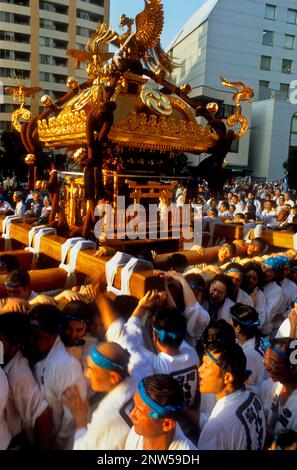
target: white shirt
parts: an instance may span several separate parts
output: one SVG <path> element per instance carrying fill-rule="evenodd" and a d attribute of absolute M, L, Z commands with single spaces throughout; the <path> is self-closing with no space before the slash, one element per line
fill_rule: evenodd
<path fill-rule="evenodd" d="M 197 449 L 192 442 L 188 439 L 186 437 L 183 433 L 179 425 L 176 422 L 175 433 L 173 439 L 169 446 L 168 450 L 182 451 L 195 450 Z M 126 441 L 125 450 L 143 450 L 143 436 L 138 435 L 135 431 L 133 426 L 130 432 Z"/>
<path fill-rule="evenodd" d="M 263 450 L 266 434 L 266 426 L 263 406 L 258 396 L 247 390 L 239 390 L 218 400 L 210 416 L 209 420 L 203 429 L 200 436 L 198 444 L 198 450 Z"/>
<path fill-rule="evenodd" d="M 241 304 L 247 305 L 253 307 L 254 305 L 252 299 L 249 294 L 246 293 L 246 292 L 239 288 L 238 294 L 237 296 L 236 303 L 243 303 Z"/>
<path fill-rule="evenodd" d="M 291 329 L 291 324 L 289 318 L 286 318 L 280 326 L 278 331 L 276 335 L 276 338 L 289 337 L 290 337 Z"/>
<path fill-rule="evenodd" d="M 235 305 L 235 303 L 228 297 L 225 298 L 223 305 L 219 307 L 217 317 L 216 319 L 222 319 L 229 323 L 231 323 L 231 317 L 230 310 L 233 305 Z M 208 310 L 209 312 L 209 303 L 205 301 L 204 305 L 207 311 Z"/>
<path fill-rule="evenodd" d="M 252 374 L 249 379 L 249 383 L 254 385 L 258 387 L 265 378 L 265 369 L 263 361 L 263 357 L 260 352 L 256 350 L 256 339 L 255 337 L 248 340 L 243 344 L 241 346 L 245 354 L 247 361 L 247 367 L 246 365 L 247 370 L 251 370 Z"/>
<path fill-rule="evenodd" d="M 5 416 L 5 410 L 8 398 L 9 388 L 6 376 L 1 367 L 0 368 L 0 450 L 6 450 L 8 447 L 11 440 L 11 435 L 8 428 Z"/>
<path fill-rule="evenodd" d="M 132 378 L 128 377 L 118 385 L 101 400 L 97 408 L 92 415 L 91 420 L 87 428 L 81 428 L 76 431 L 75 436 L 74 450 L 124 450 L 125 444 L 127 437 L 132 425 L 129 414 L 133 407 L 133 396 L 136 390 L 136 384 Z"/>
<path fill-rule="evenodd" d="M 282 390 L 282 384 L 278 382 L 274 383 L 271 381 L 267 381 L 266 396 L 266 405 L 268 413 L 267 422 L 268 426 L 269 426 L 273 429 L 276 435 L 285 429 L 289 429 L 297 432 L 297 389 L 292 393 L 284 405 L 279 404 L 279 396 Z M 272 406 L 268 409 L 269 404 Z"/>
<path fill-rule="evenodd" d="M 273 281 L 265 286 L 263 292 L 265 297 L 266 305 L 268 313 L 268 321 L 271 323 L 275 315 L 284 313 L 286 309 L 285 300 L 282 289 L 277 283 Z"/>
<path fill-rule="evenodd" d="M 71 412 L 62 402 L 62 394 L 66 388 L 75 384 L 78 388 L 80 395 L 85 400 L 87 396 L 87 389 L 86 384 L 80 363 L 72 356 L 67 352 L 64 345 L 58 336 L 55 343 L 46 358 L 38 362 L 34 367 L 34 375 L 41 389 L 43 396 L 47 401 L 52 410 L 53 418 L 53 436 L 54 438 L 53 449 L 68 449 L 73 447 L 73 441 L 75 430 L 74 418 Z"/>
<path fill-rule="evenodd" d="M 266 302 L 265 297 L 263 291 L 256 286 L 253 291 L 253 294 L 255 294 L 255 299 L 253 302 L 253 306 L 257 312 L 258 314 L 260 325 L 259 323 L 259 328 L 264 334 L 269 333 L 269 329 L 266 333 L 266 322 L 268 322 L 268 328 L 270 328 L 270 324 L 269 320 L 268 311 L 266 306 Z"/>
<path fill-rule="evenodd" d="M 287 311 L 288 315 L 291 310 L 291 304 L 293 301 L 297 296 L 297 287 L 296 283 L 287 278 L 284 279 L 284 280 L 280 282 L 281 287 L 283 291 L 284 296 L 286 303 L 287 309 Z"/>
<path fill-rule="evenodd" d="M 180 353 L 174 357 L 163 352 L 156 354 L 145 348 L 142 331 L 142 324 L 139 318 L 133 317 L 128 320 L 125 326 L 126 346 L 131 355 L 131 360 L 129 366 L 131 375 L 134 376 L 137 382 L 150 375 L 162 373 L 165 374 L 170 374 L 173 378 L 177 379 L 182 386 L 184 391 L 184 396 L 187 406 L 191 406 L 195 401 L 197 393 L 198 383 L 198 373 L 197 369 L 199 365 L 199 359 L 197 353 L 190 345 L 183 341 L 179 349 Z"/>
<path fill-rule="evenodd" d="M 24 201 L 19 201 L 16 205 L 15 210 L 15 214 L 20 217 L 22 217 L 24 214 L 26 210 L 26 207 L 24 203 L 22 202 Z"/>
<path fill-rule="evenodd" d="M 23 429 L 29 438 L 33 438 L 34 430 L 36 421 L 46 409 L 48 405 L 46 401 L 42 396 L 41 392 L 30 368 L 28 361 L 19 350 L 12 359 L 5 365 L 4 370 L 7 376 L 9 387 L 9 397 L 7 405 L 7 423 L 12 436 L 17 436 Z"/>
<path fill-rule="evenodd" d="M 210 317 L 207 311 L 197 302 L 191 307 L 186 307 L 183 315 L 184 315 L 187 320 L 187 330 L 190 337 L 199 340 L 210 321 Z"/>

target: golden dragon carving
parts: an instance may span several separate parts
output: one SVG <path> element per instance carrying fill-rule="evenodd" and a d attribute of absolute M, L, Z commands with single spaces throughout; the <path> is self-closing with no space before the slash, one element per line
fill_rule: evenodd
<path fill-rule="evenodd" d="M 253 88 L 247 86 L 241 82 L 231 82 L 227 80 L 223 77 L 220 77 L 222 84 L 227 87 L 232 88 L 237 90 L 237 92 L 233 94 L 233 100 L 236 104 L 236 110 L 235 114 L 229 116 L 226 121 L 228 126 L 234 127 L 238 122 L 241 126 L 240 130 L 235 134 L 235 139 L 239 140 L 242 137 L 247 133 L 249 125 L 247 120 L 241 113 L 241 102 L 246 101 L 251 102 L 254 96 L 254 92 Z"/>

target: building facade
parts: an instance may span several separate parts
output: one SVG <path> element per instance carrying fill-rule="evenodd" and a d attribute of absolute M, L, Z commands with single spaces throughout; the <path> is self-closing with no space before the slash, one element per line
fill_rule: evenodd
<path fill-rule="evenodd" d="M 249 157 L 250 163 L 254 168 L 254 176 L 272 179 L 283 175 L 283 163 L 288 157 L 289 146 L 297 146 L 296 122 L 292 117 L 297 110 L 297 105 L 290 102 L 290 83 L 297 78 L 297 0 L 207 0 L 176 36 L 169 48 L 173 57 L 182 59 L 180 68 L 175 70 L 173 77 L 176 83 L 189 82 L 194 89 L 201 85 L 220 90 L 226 89 L 221 85 L 219 76 L 223 76 L 231 81 L 241 81 L 255 90 L 255 98 L 252 108 L 252 127 Z M 279 135 L 285 136 L 282 139 L 282 152 L 279 147 Z M 269 112 L 276 113 L 275 118 L 267 119 Z M 240 162 L 245 160 L 239 147 Z M 278 114 L 283 112 L 283 118 L 279 119 Z M 265 146 L 261 139 L 261 134 L 265 139 Z M 261 159 L 265 160 L 263 165 L 259 163 Z M 264 120 L 263 122 L 260 117 L 261 112 Z M 276 147 L 279 151 L 275 152 Z"/>
<path fill-rule="evenodd" d="M 94 31 L 98 23 L 109 20 L 110 0 L 56 0 L 52 1 L 30 0 L 0 0 L 0 80 L 4 86 L 16 86 L 16 76 L 27 86 L 43 88 L 40 94 L 28 101 L 33 114 L 38 113 L 40 96 L 48 93 L 54 100 L 65 94 L 65 85 L 67 77 L 75 75 L 80 81 L 86 78 L 85 70 L 75 69 L 77 61 L 66 54 L 68 48 L 72 49 L 76 48 L 83 49 L 88 39 Z M 5 94 L 0 105 L 0 131 L 10 129 L 11 114 L 19 105 L 13 102 L 12 96 Z"/>

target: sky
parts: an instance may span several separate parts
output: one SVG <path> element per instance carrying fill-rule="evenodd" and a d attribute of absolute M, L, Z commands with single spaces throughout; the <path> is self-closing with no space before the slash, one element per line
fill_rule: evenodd
<path fill-rule="evenodd" d="M 165 49 L 174 38 L 183 26 L 205 0 L 163 0 L 163 3 L 165 15 L 165 24 L 161 40 L 162 47 Z M 112 28 L 119 32 L 121 32 L 118 27 L 121 14 L 125 13 L 129 17 L 133 18 L 144 9 L 144 0 L 110 0 L 110 23 Z"/>

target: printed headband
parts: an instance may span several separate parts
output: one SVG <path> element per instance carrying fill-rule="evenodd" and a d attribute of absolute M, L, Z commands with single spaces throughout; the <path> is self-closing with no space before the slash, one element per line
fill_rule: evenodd
<path fill-rule="evenodd" d="M 140 397 L 145 404 L 152 410 L 149 414 L 151 418 L 156 420 L 163 417 L 170 417 L 176 413 L 182 412 L 185 408 L 185 403 L 183 402 L 179 405 L 173 406 L 167 405 L 163 406 L 154 401 L 148 394 L 145 389 L 144 382 L 142 379 L 138 386 L 138 392 Z"/>

